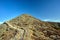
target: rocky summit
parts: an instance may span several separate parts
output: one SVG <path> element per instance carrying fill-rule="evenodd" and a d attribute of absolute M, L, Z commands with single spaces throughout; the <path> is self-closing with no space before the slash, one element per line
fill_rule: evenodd
<path fill-rule="evenodd" d="M 25 14 L 22 15 L 17 17 L 11 20 L 7 21 L 2 24 L 0 24 L 0 40 L 60 40 L 60 23 L 56 22 L 45 22 L 35 18 L 29 15 Z"/>

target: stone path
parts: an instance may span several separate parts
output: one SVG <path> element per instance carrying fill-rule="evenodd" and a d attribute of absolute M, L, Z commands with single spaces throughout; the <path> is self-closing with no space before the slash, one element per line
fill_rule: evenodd
<path fill-rule="evenodd" d="M 24 40 L 25 31 L 26 30 L 22 28 L 20 29 L 16 27 L 14 27 L 11 25 L 9 24 L 11 23 L 5 22 L 9 27 L 19 31 L 21 33 L 20 36 L 20 40 Z M 16 35 L 15 36 L 16 38 Z"/>

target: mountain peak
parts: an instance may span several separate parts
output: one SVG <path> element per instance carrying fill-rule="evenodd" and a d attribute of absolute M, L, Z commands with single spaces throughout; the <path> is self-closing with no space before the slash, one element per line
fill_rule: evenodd
<path fill-rule="evenodd" d="M 35 18 L 27 14 L 22 14 L 22 15 L 15 18 L 6 22 L 5 22 L 1 25 L 0 26 L 0 40 L 60 40 L 60 30 L 58 29 L 56 29 L 56 27 L 60 27 L 60 23 L 55 23 L 45 22 Z"/>

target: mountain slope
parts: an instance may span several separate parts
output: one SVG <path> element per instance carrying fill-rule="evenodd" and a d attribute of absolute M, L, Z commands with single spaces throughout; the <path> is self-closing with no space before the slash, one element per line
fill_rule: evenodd
<path fill-rule="evenodd" d="M 0 40 L 60 40 L 60 30 L 55 28 L 56 24 L 58 24 L 59 28 L 60 26 L 60 24 L 57 23 L 45 22 L 42 21 L 31 16 L 26 14 L 24 14 L 22 15 L 17 17 L 11 20 L 7 21 L 0 25 Z M 54 25 L 53 26 L 53 24 L 54 24 Z"/>

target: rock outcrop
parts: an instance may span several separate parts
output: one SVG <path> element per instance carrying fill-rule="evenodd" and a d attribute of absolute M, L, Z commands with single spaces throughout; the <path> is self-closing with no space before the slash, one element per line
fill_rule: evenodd
<path fill-rule="evenodd" d="M 60 28 L 59 30 L 60 26 L 60 23 L 57 23 L 53 22 L 55 23 L 51 22 L 45 22 L 35 18 L 29 15 L 25 14 L 22 15 L 17 17 L 9 21 L 7 21 L 0 25 L 0 40 L 60 40 Z"/>

